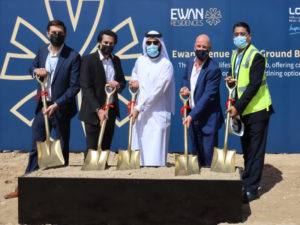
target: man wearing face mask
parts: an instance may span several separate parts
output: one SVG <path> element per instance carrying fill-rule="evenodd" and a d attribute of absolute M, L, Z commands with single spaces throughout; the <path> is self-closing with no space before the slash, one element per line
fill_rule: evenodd
<path fill-rule="evenodd" d="M 180 91 L 181 95 L 186 96 L 190 95 L 189 105 L 191 110 L 185 121 L 183 118 L 183 123 L 187 125 L 189 134 L 192 141 L 192 150 L 193 154 L 198 156 L 199 166 L 206 167 L 210 167 L 212 159 L 214 147 L 218 145 L 218 131 L 221 127 L 223 123 L 223 118 L 220 103 L 219 87 L 221 76 L 221 72 L 218 66 L 209 56 L 209 52 L 211 49 L 210 39 L 207 35 L 203 34 L 197 37 L 194 46 L 195 53 L 196 57 L 192 57 L 188 60 Z"/>
<path fill-rule="evenodd" d="M 243 22 L 239 22 L 233 26 L 233 41 L 237 49 L 233 53 L 231 59 L 231 67 L 228 76 L 225 80 L 227 82 L 232 83 L 231 78 L 233 77 L 237 79 L 237 88 L 235 94 L 235 103 L 226 111 L 231 113 L 231 117 L 235 118 L 239 114 L 245 126 L 244 134 L 241 138 L 241 142 L 244 156 L 244 171 L 242 176 L 243 182 L 243 202 L 246 203 L 259 198 L 258 189 L 263 169 L 269 119 L 270 115 L 274 112 L 268 87 L 266 80 L 265 69 L 267 61 L 262 55 L 251 43 L 251 35 L 249 25 Z"/>
<path fill-rule="evenodd" d="M 114 131 L 116 116 L 120 116 L 118 99 L 118 95 L 125 87 L 126 83 L 119 57 L 112 54 L 114 47 L 117 43 L 118 39 L 117 35 L 111 30 L 102 30 L 98 36 L 98 40 L 99 48 L 95 52 L 83 57 L 81 66 L 80 79 L 80 84 L 83 94 L 83 99 L 79 115 L 80 120 L 84 121 L 86 134 L 86 145 L 87 149 L 97 149 L 97 145 L 99 136 L 100 128 L 104 119 L 108 119 L 106 126 L 102 143 L 102 149 L 110 149 L 111 144 Z M 105 86 L 107 84 L 113 88 L 117 89 L 111 100 L 109 106 L 105 106 L 106 99 Z M 107 113 L 107 107 L 109 107 L 109 113 Z"/>
<path fill-rule="evenodd" d="M 47 109 L 44 113 L 42 110 L 42 103 L 41 98 L 38 99 L 35 111 L 35 117 L 32 126 L 32 149 L 30 153 L 27 167 L 25 173 L 26 174 L 38 169 L 38 159 L 36 141 L 45 141 L 46 136 L 45 131 L 45 126 L 43 113 L 48 115 L 49 121 L 49 126 L 55 130 L 56 138 L 60 140 L 62 150 L 66 166 L 69 162 L 69 151 L 70 125 L 71 119 L 77 113 L 76 102 L 75 98 L 80 89 L 79 83 L 80 61 L 80 55 L 75 51 L 66 45 L 64 42 L 67 35 L 65 26 L 63 22 L 58 20 L 51 20 L 47 26 L 47 35 L 50 40 L 50 44 L 46 44 L 40 48 L 29 70 L 33 77 L 38 76 L 42 78 L 49 76 L 45 86 L 46 94 Z M 5 198 L 12 198 L 18 196 L 18 188 L 16 191 L 6 195 Z M 38 83 L 38 94 L 42 95 L 40 86 Z"/>
<path fill-rule="evenodd" d="M 150 31 L 145 34 L 143 42 L 143 55 L 138 58 L 133 69 L 131 81 L 128 83 L 133 90 L 139 88 L 139 93 L 137 98 L 137 102 L 129 117 L 133 117 L 134 124 L 132 138 L 132 149 L 140 149 L 140 160 L 141 166 L 165 166 L 167 157 L 169 137 L 170 136 L 171 114 L 172 112 L 174 115 L 175 99 L 175 84 L 173 71 L 173 67 L 169 59 L 167 51 L 161 34 L 156 31 Z"/>

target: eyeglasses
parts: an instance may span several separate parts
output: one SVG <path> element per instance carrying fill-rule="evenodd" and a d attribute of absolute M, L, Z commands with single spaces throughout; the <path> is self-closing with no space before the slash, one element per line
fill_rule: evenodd
<path fill-rule="evenodd" d="M 243 37 L 248 35 L 248 33 L 246 32 L 234 32 L 233 35 L 234 37 L 243 36 Z"/>
<path fill-rule="evenodd" d="M 159 45 L 160 42 L 156 40 L 154 41 L 146 41 L 146 45 L 148 46 L 152 44 L 155 45 Z"/>

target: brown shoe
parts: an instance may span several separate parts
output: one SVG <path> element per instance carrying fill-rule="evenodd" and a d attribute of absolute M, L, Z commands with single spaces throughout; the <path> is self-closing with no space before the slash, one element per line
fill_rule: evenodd
<path fill-rule="evenodd" d="M 14 192 L 9 193 L 5 195 L 4 196 L 5 199 L 9 199 L 18 197 L 19 192 L 18 194 L 18 188 L 16 188 Z"/>

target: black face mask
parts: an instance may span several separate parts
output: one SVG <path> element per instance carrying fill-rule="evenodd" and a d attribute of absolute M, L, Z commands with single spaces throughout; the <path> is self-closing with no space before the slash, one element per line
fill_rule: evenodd
<path fill-rule="evenodd" d="M 50 41 L 52 45 L 56 47 L 60 47 L 64 42 L 65 36 L 64 36 L 60 34 L 51 34 L 50 37 Z"/>
<path fill-rule="evenodd" d="M 209 51 L 207 50 L 196 50 L 195 53 L 197 57 L 200 61 L 202 61 L 207 58 L 208 54 L 209 56 Z"/>
<path fill-rule="evenodd" d="M 114 46 L 112 46 L 102 45 L 101 50 L 104 55 L 109 55 L 113 52 L 114 48 Z"/>

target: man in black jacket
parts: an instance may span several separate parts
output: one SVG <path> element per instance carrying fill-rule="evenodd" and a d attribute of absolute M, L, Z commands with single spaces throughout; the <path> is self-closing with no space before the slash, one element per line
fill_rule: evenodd
<path fill-rule="evenodd" d="M 231 62 L 231 68 L 228 75 L 230 75 L 224 80 L 230 83 L 234 81 L 231 80 L 232 76 L 237 79 L 237 88 L 235 94 L 236 103 L 226 111 L 231 113 L 231 117 L 235 118 L 239 114 L 245 126 L 244 134 L 241 138 L 241 142 L 244 156 L 244 171 L 242 176 L 243 182 L 243 202 L 246 203 L 259 198 L 258 189 L 263 169 L 266 144 L 268 131 L 269 118 L 273 111 L 272 103 L 266 79 L 265 68 L 267 61 L 259 51 L 250 43 L 251 37 L 250 29 L 249 25 L 243 22 L 239 22 L 233 26 L 233 40 L 238 50 L 233 51 Z"/>
<path fill-rule="evenodd" d="M 80 75 L 80 84 L 83 94 L 83 99 L 80 111 L 79 120 L 84 121 L 86 133 L 86 141 L 87 149 L 97 149 L 100 127 L 104 119 L 108 119 L 102 143 L 102 149 L 109 149 L 111 144 L 114 131 L 116 115 L 120 117 L 118 99 L 118 92 L 121 92 L 124 88 L 126 84 L 119 57 L 112 54 L 113 49 L 116 43 L 118 38 L 116 34 L 109 30 L 104 30 L 99 33 L 98 38 L 99 47 L 97 51 L 86 56 L 82 60 Z M 109 114 L 104 106 L 106 100 L 105 85 L 107 84 L 113 88 L 117 89 L 109 105 L 114 106 L 109 109 Z"/>

